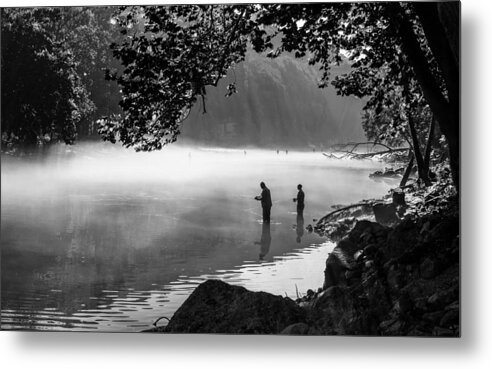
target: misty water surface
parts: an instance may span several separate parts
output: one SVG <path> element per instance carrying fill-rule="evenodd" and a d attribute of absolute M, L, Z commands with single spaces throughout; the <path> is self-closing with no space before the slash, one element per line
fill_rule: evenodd
<path fill-rule="evenodd" d="M 317 235 L 308 233 L 304 228 L 331 210 L 331 205 L 352 203 L 361 199 L 379 197 L 387 192 L 391 185 L 370 181 L 368 173 L 382 168 L 382 163 L 328 160 L 321 153 L 247 149 L 241 150 L 171 147 L 155 153 L 138 153 L 108 145 L 59 146 L 48 157 L 25 159 L 2 156 L 1 219 L 1 245 L 2 329 L 137 331 L 148 328 L 160 316 L 170 317 L 196 286 L 207 278 L 216 278 L 257 291 L 261 290 L 294 298 L 310 289 L 322 286 L 325 259 L 334 246 Z M 260 204 L 252 198 L 260 193 L 259 181 L 264 181 L 271 190 L 273 202 L 271 226 L 262 225 Z M 303 184 L 306 195 L 305 221 L 297 223 L 294 201 L 299 183 Z"/>

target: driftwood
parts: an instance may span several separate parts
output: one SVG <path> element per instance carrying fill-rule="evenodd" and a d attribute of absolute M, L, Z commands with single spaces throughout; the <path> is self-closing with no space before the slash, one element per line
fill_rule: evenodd
<path fill-rule="evenodd" d="M 372 206 L 377 202 L 375 201 L 368 201 L 366 202 L 365 202 L 349 205 L 335 210 L 322 217 L 319 221 L 318 219 L 317 225 L 319 225 L 325 222 L 328 218 L 332 217 L 336 214 L 343 211 L 358 207 L 368 206 Z"/>
<path fill-rule="evenodd" d="M 338 159 L 350 158 L 353 159 L 368 159 L 375 156 L 407 152 L 411 149 L 407 148 L 393 148 L 389 146 L 379 142 L 350 142 L 352 143 L 341 144 L 337 144 L 330 147 L 331 152 L 327 153 L 323 153 L 326 157 Z M 356 150 L 362 146 L 372 146 L 372 148 L 377 146 L 383 148 L 383 150 L 367 152 L 357 152 Z"/>

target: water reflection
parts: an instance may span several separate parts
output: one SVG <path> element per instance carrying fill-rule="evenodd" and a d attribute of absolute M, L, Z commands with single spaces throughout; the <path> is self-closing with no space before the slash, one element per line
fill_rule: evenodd
<path fill-rule="evenodd" d="M 260 242 L 256 242 L 254 243 L 260 245 L 259 260 L 263 261 L 265 257 L 269 252 L 272 238 L 271 237 L 270 224 L 271 223 L 267 222 L 262 224 L 262 231 L 261 238 Z"/>
<path fill-rule="evenodd" d="M 297 236 L 296 238 L 296 242 L 299 243 L 301 242 L 301 239 L 304 233 L 304 218 L 301 211 L 300 215 L 299 212 L 297 216 L 296 231 Z"/>

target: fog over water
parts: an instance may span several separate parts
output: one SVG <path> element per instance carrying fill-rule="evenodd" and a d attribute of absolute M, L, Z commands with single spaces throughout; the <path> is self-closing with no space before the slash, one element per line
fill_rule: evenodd
<path fill-rule="evenodd" d="M 389 190 L 391 184 L 372 182 L 367 174 L 384 167 L 379 162 L 326 159 L 320 152 L 302 152 L 250 149 L 230 149 L 169 146 L 159 152 L 141 153 L 105 144 L 80 144 L 72 147 L 58 146 L 47 157 L 24 159 L 2 156 L 1 219 L 2 329 L 21 329 L 139 331 L 148 327 L 160 316 L 170 317 L 196 286 L 207 278 L 217 278 L 257 291 L 261 290 L 296 298 L 296 292 L 305 293 L 307 289 L 321 287 L 325 260 L 334 245 L 304 228 L 330 211 L 333 204 L 346 204 L 383 195 Z M 262 224 L 260 203 L 253 198 L 261 192 L 259 184 L 263 180 L 272 192 L 272 223 L 268 228 Z M 293 201 L 300 182 L 307 195 L 303 223 L 298 222 Z"/>

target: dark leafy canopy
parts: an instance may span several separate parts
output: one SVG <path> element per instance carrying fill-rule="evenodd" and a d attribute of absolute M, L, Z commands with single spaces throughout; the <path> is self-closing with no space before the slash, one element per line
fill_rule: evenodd
<path fill-rule="evenodd" d="M 113 9 L 106 7 L 87 8 L 81 7 L 63 7 L 59 8 L 11 8 L 2 10 L 2 136 L 3 150 L 16 149 L 20 145 L 45 144 L 58 141 L 72 144 L 78 136 L 86 137 L 92 133 L 96 116 L 119 111 L 117 103 L 119 99 L 116 89 L 116 83 L 105 80 L 105 70 L 110 66 L 117 66 L 109 47 L 111 40 L 118 39 L 119 31 L 110 22 Z"/>
<path fill-rule="evenodd" d="M 364 3 L 360 4 L 335 4 L 329 9 L 324 5 L 306 7 L 297 5 L 291 5 L 293 10 L 287 12 L 295 14 L 294 18 L 285 17 L 279 5 L 269 5 L 262 9 L 260 21 L 276 26 L 282 30 L 282 45 L 273 52 L 275 56 L 284 51 L 295 51 L 295 56 L 311 55 L 308 62 L 319 64 L 322 73 L 319 85 L 324 88 L 330 81 L 330 69 L 333 64 L 344 61 L 349 63 L 351 67 L 350 72 L 335 77 L 332 82 L 340 95 L 351 95 L 368 98 L 363 115 L 363 126 L 369 139 L 399 145 L 406 141 L 410 143 L 406 116 L 409 111 L 419 116 L 419 131 L 424 133 L 431 117 L 430 109 L 424 98 L 422 89 L 415 77 L 413 70 L 403 51 L 394 26 L 390 20 L 392 9 L 385 3 Z M 429 54 L 429 66 L 439 82 L 441 88 L 446 94 L 446 89 L 444 85 L 435 60 L 430 53 L 423 30 L 413 9 L 408 5 L 402 4 L 405 13 L 412 25 L 421 48 Z M 303 20 L 302 27 L 297 26 L 299 18 Z"/>
<path fill-rule="evenodd" d="M 409 129 L 408 113 L 411 113 L 419 136 L 419 142 L 423 145 L 425 144 L 430 123 L 432 119 L 432 113 L 428 105 L 422 103 L 422 99 L 409 106 L 405 100 L 402 89 L 396 89 L 389 93 L 388 103 L 377 109 L 366 105 L 362 115 L 362 126 L 369 140 L 377 142 L 385 143 L 393 147 L 396 147 L 407 144 L 412 148 L 412 141 Z"/>
<path fill-rule="evenodd" d="M 124 8 L 117 19 L 127 39 L 120 45 L 113 45 L 114 53 L 121 61 L 125 68 L 121 76 L 114 76 L 122 88 L 123 98 L 120 104 L 124 111 L 123 116 L 119 119 L 106 119 L 101 122 L 100 133 L 105 139 L 115 142 L 117 137 L 126 146 L 132 146 L 139 150 L 149 150 L 160 149 L 166 143 L 174 142 L 180 131 L 180 124 L 200 96 L 205 111 L 206 85 L 216 86 L 220 78 L 224 77 L 231 66 L 243 60 L 246 52 L 247 41 L 254 22 L 250 19 L 253 8 L 249 6 L 205 6 L 185 5 L 165 7 L 138 7 Z M 228 89 L 233 91 L 234 87 Z"/>
<path fill-rule="evenodd" d="M 105 80 L 105 72 L 108 67 L 119 68 L 118 64 L 111 54 L 110 43 L 120 39 L 119 28 L 110 23 L 111 18 L 114 8 L 106 7 L 65 7 L 56 9 L 60 14 L 60 21 L 51 23 L 52 27 L 50 31 L 58 39 L 64 41 L 65 48 L 71 50 L 76 62 L 76 71 L 90 99 L 95 106 L 91 114 L 85 116 L 78 126 L 78 133 L 82 136 L 89 136 L 94 132 L 93 123 L 98 117 L 111 112 L 119 112 L 118 106 L 119 96 L 116 83 Z"/>
<path fill-rule="evenodd" d="M 437 119 L 449 145 L 452 168 L 456 184 L 459 171 L 459 87 L 457 40 L 458 12 L 457 3 L 379 3 L 276 4 L 152 7 L 123 9 L 118 20 L 128 38 L 123 44 L 114 46 L 115 54 L 126 67 L 122 75 L 116 77 L 123 90 L 122 107 L 125 113 L 121 119 L 108 119 L 102 122 L 100 131 L 104 138 L 113 141 L 120 139 L 124 145 L 144 150 L 159 149 L 165 144 L 176 140 L 182 119 L 199 97 L 204 97 L 206 85 L 215 86 L 226 70 L 244 59 L 248 40 L 256 51 L 275 57 L 284 52 L 289 52 L 319 68 L 321 73 L 319 87 L 326 87 L 331 81 L 341 95 L 369 96 L 367 108 L 376 117 L 400 100 L 412 105 L 428 106 Z M 351 64 L 351 72 L 331 79 L 330 70 L 333 65 L 343 62 Z"/>
<path fill-rule="evenodd" d="M 2 110 L 1 114 L 3 143 L 8 145 L 17 143 L 34 144 L 40 141 L 62 140 L 69 144 L 74 142 L 76 135 L 76 126 L 83 116 L 91 111 L 93 107 L 76 72 L 76 65 L 73 54 L 58 41 L 49 30 L 51 24 L 59 19 L 59 13 L 47 8 L 41 9 L 2 9 Z"/>

